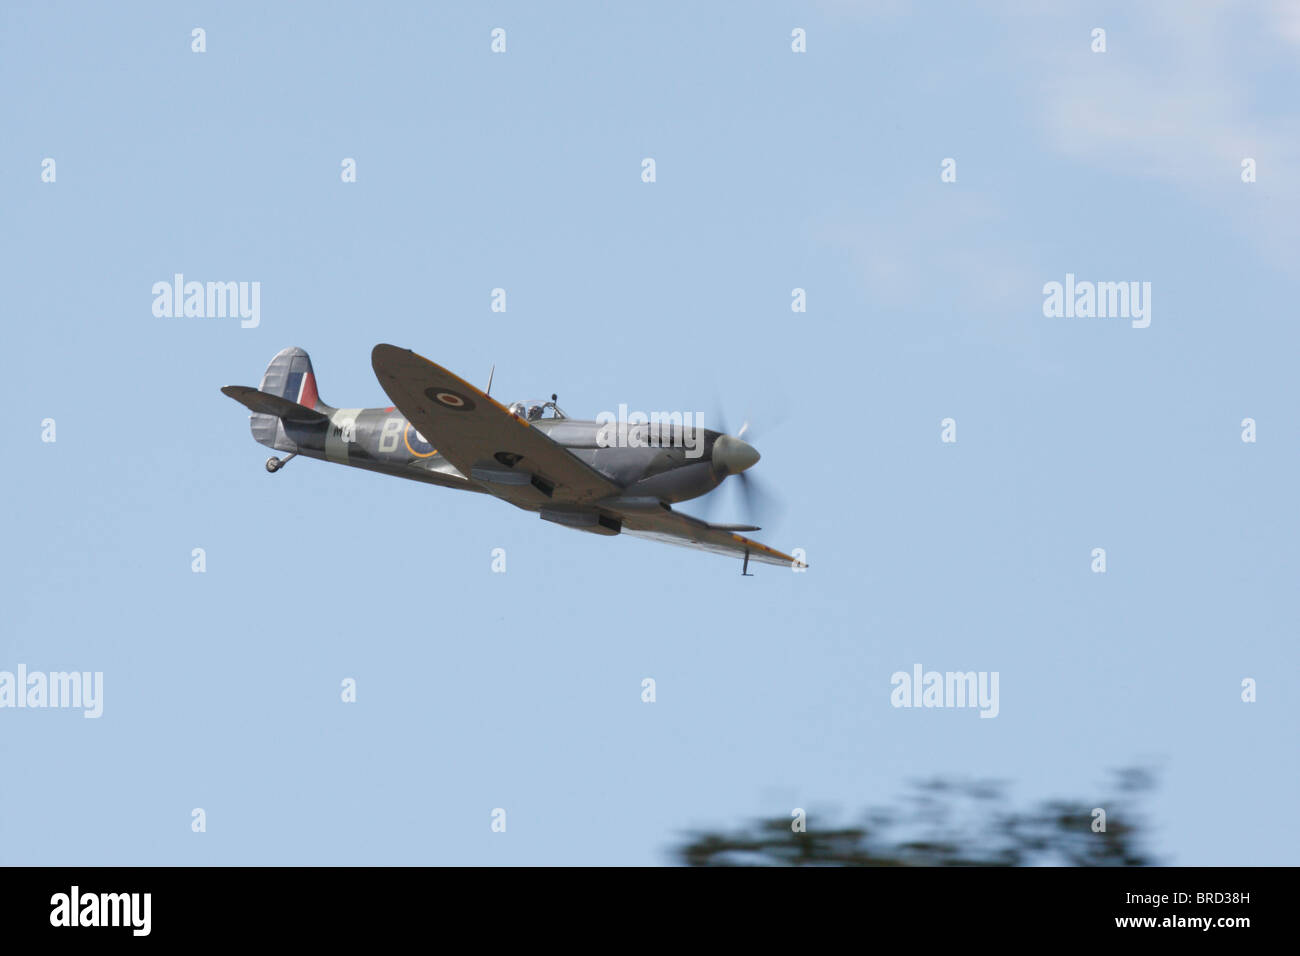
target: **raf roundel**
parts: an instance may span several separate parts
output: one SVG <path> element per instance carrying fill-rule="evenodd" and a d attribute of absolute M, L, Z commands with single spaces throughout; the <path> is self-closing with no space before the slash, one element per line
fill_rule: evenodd
<path fill-rule="evenodd" d="M 403 433 L 403 440 L 408 451 L 416 458 L 428 458 L 436 454 L 436 448 L 429 442 L 408 422 Z"/>
<path fill-rule="evenodd" d="M 447 389 L 440 389 L 432 387 L 425 391 L 426 396 L 446 408 L 456 411 L 468 411 L 474 409 L 475 403 L 467 397 L 457 392 Z"/>

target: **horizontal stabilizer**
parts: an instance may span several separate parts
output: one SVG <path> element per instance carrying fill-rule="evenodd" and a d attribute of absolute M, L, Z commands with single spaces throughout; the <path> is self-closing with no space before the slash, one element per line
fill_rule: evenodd
<path fill-rule="evenodd" d="M 266 414 L 288 421 L 307 424 L 325 422 L 329 420 L 326 415 L 284 398 L 246 386 L 226 386 L 221 389 L 222 393 L 242 404 L 254 412 Z"/>

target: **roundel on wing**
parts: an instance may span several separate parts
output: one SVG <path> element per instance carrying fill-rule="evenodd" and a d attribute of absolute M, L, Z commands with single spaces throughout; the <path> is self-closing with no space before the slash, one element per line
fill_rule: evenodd
<path fill-rule="evenodd" d="M 452 389 L 430 387 L 425 390 L 425 395 L 443 407 L 455 411 L 467 411 L 475 408 L 475 404 L 472 399 Z"/>
<path fill-rule="evenodd" d="M 417 458 L 428 458 L 437 453 L 435 447 L 421 435 L 409 421 L 403 433 L 403 439 L 409 452 Z"/>

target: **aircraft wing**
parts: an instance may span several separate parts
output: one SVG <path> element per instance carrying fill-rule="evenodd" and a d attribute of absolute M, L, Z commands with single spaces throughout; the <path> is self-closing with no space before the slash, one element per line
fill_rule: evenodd
<path fill-rule="evenodd" d="M 447 370 L 409 350 L 381 343 L 372 350 L 372 367 L 382 387 L 396 406 L 454 467 L 492 493 L 520 506 L 534 508 L 547 502 L 582 503 L 620 493 L 620 486 L 595 470 L 495 400 Z"/>
<path fill-rule="evenodd" d="M 660 513 L 623 515 L 622 532 L 634 536 L 743 558 L 748 551 L 750 560 L 779 566 L 807 568 L 807 564 L 781 552 L 739 534 L 676 511 L 665 511 Z"/>

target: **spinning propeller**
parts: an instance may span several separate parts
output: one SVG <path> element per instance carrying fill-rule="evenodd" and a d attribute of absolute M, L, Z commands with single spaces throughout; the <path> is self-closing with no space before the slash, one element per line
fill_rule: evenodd
<path fill-rule="evenodd" d="M 763 484 L 747 471 L 761 459 L 759 453 L 745 438 L 750 432 L 750 423 L 747 419 L 733 437 L 726 425 L 724 417 L 720 414 L 715 419 L 721 434 L 714 444 L 711 459 L 714 472 L 721 478 L 735 475 L 741 496 L 741 511 L 746 520 L 757 529 L 758 523 L 773 512 L 774 496 L 764 489 Z M 704 498 L 706 520 L 716 503 L 719 496 L 716 490 Z"/>

